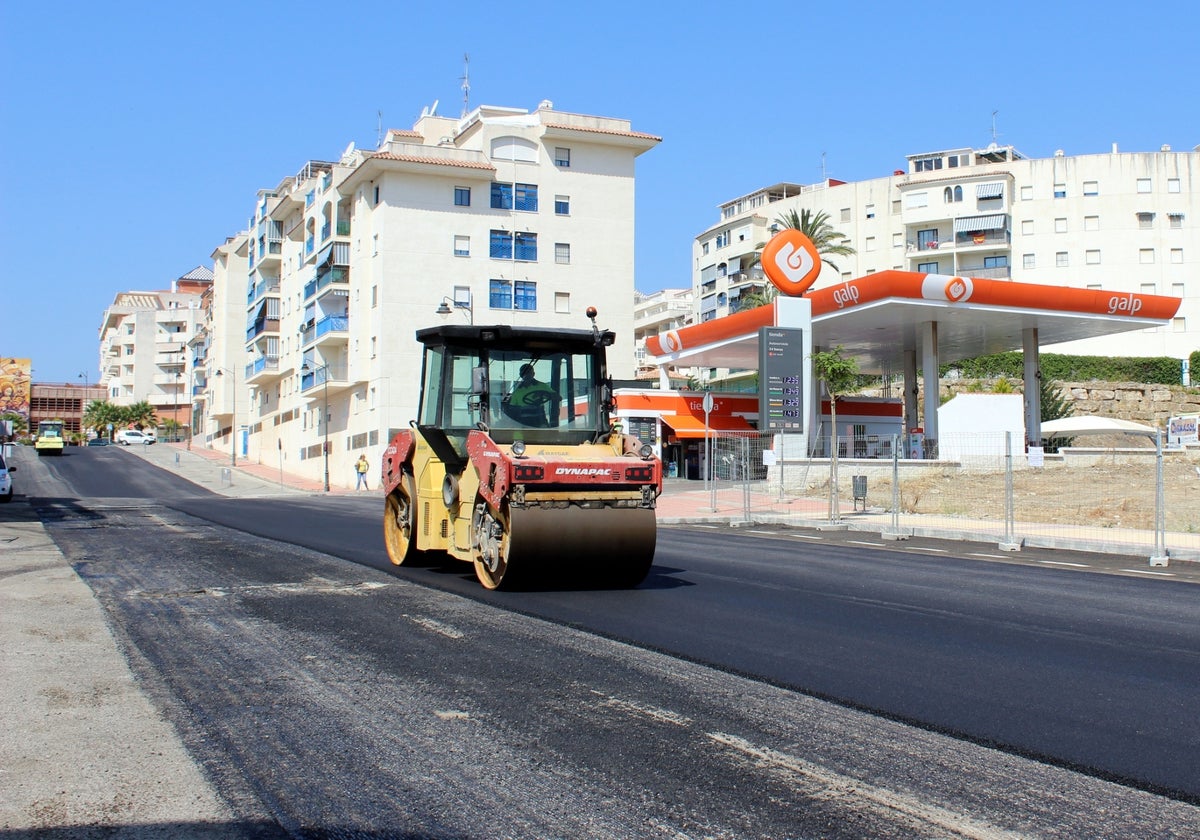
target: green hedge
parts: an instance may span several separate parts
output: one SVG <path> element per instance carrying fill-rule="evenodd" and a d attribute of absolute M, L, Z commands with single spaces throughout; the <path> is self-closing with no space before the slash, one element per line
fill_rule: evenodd
<path fill-rule="evenodd" d="M 1182 365 L 1179 359 L 1168 357 L 1133 357 L 1073 356 L 1047 353 L 1040 355 L 1041 372 L 1046 379 L 1072 382 L 1099 381 L 1178 385 L 1182 376 Z M 1021 379 L 1024 374 L 1023 353 L 1014 351 L 963 360 L 941 366 L 940 373 L 944 377 L 950 369 L 957 369 L 965 378 L 987 378 L 1006 376 Z M 1191 354 L 1192 371 L 1196 370 L 1200 355 L 1200 351 Z"/>

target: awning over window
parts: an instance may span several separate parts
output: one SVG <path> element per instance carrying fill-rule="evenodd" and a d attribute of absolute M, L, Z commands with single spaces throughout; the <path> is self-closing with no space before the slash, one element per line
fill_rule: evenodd
<path fill-rule="evenodd" d="M 333 248 L 333 244 L 331 243 L 319 252 L 315 264 L 317 266 L 322 266 L 327 262 L 328 262 L 332 254 Z"/>
<path fill-rule="evenodd" d="M 703 416 L 697 417 L 693 415 L 675 415 L 669 416 L 663 415 L 661 420 L 673 429 L 678 438 L 703 438 L 705 434 L 705 424 Z M 709 415 L 709 429 L 711 433 L 717 434 L 740 433 L 744 434 L 756 432 L 750 424 L 743 418 L 737 415 L 725 416 Z"/>
<path fill-rule="evenodd" d="M 977 198 L 983 199 L 994 198 L 999 198 L 1003 196 L 1003 183 L 988 183 L 986 184 L 981 184 L 977 186 Z"/>
<path fill-rule="evenodd" d="M 954 232 L 958 233 L 1006 229 L 1006 214 L 995 214 L 991 215 L 954 219 Z"/>

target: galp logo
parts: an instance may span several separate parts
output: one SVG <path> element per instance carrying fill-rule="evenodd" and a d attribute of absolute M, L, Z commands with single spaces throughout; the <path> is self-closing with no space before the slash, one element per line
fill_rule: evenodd
<path fill-rule="evenodd" d="M 926 274 L 922 282 L 921 293 L 923 298 L 927 300 L 943 300 L 952 303 L 961 303 L 970 299 L 974 291 L 973 281 L 969 277 L 934 274 Z"/>
<path fill-rule="evenodd" d="M 760 260 L 764 272 L 772 284 L 783 294 L 789 296 L 802 296 L 815 281 L 821 272 L 821 259 L 811 240 L 800 231 L 793 228 L 786 228 L 777 233 L 764 247 Z"/>
<path fill-rule="evenodd" d="M 952 302 L 957 302 L 963 299 L 969 292 L 968 286 L 962 277 L 954 277 L 946 284 L 945 291 L 946 299 Z"/>
<path fill-rule="evenodd" d="M 1107 314 L 1122 314 L 1135 315 L 1143 307 L 1143 302 L 1130 293 L 1126 296 L 1115 295 L 1109 298 Z"/>
<path fill-rule="evenodd" d="M 858 304 L 860 295 L 858 286 L 847 283 L 843 288 L 837 289 L 833 292 L 833 299 L 838 308 L 843 308 L 847 305 Z"/>
<path fill-rule="evenodd" d="M 677 331 L 673 330 L 672 329 L 660 336 L 660 344 L 665 351 L 673 353 L 682 350 L 682 344 Z"/>

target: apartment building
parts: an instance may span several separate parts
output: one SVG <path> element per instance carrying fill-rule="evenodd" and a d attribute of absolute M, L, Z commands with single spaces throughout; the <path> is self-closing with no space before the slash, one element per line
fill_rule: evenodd
<path fill-rule="evenodd" d="M 100 383 L 109 402 L 124 406 L 143 401 L 154 407 L 160 420 L 171 419 L 188 426 L 191 418 L 191 398 L 192 362 L 186 347 L 199 322 L 201 293 L 212 284 L 212 272 L 201 265 L 173 282 L 170 291 L 130 291 L 118 293 L 103 315 L 100 330 Z"/>
<path fill-rule="evenodd" d="M 459 118 L 442 117 L 427 108 L 411 130 L 390 130 L 373 152 L 349 147 L 335 160 L 312 160 L 271 189 L 259 190 L 246 229 L 213 251 L 213 295 L 201 347 L 206 351 L 197 378 L 196 409 L 208 444 L 315 477 L 328 469 L 335 486 L 352 482 L 351 463 L 364 451 L 374 464 L 393 432 L 416 418 L 421 359 L 415 331 L 447 320 L 587 329 L 586 307 L 597 306 L 600 326 L 615 330 L 619 340 L 609 353 L 614 377 L 629 378 L 634 370 L 634 172 L 636 157 L 660 143 L 658 137 L 632 130 L 627 120 L 567 113 L 544 101 L 534 110 L 482 106 Z"/>
<path fill-rule="evenodd" d="M 638 378 L 657 379 L 658 375 L 657 368 L 649 362 L 645 343 L 647 338 L 693 323 L 694 319 L 694 295 L 692 288 L 682 289 L 665 289 L 649 293 L 634 292 L 634 318 L 633 335 L 635 347 L 635 360 Z"/>
<path fill-rule="evenodd" d="M 838 270 L 825 266 L 813 289 L 886 269 L 1004 279 L 1037 284 L 1175 296 L 1184 300 L 1173 323 L 1108 339 L 1062 343 L 1046 350 L 1071 354 L 1188 357 L 1200 344 L 1200 147 L 1189 152 L 1120 152 L 1115 144 L 1109 153 L 1029 159 L 1012 147 L 963 148 L 909 155 L 906 167 L 881 178 L 849 183 L 831 179 L 814 185 L 775 184 L 722 204 L 720 220 L 695 238 L 693 272 L 697 320 L 704 321 L 737 311 L 744 299 L 767 286 L 756 259 L 761 246 L 778 228 L 777 218 L 793 210 L 823 211 L 856 255 L 832 257 Z"/>

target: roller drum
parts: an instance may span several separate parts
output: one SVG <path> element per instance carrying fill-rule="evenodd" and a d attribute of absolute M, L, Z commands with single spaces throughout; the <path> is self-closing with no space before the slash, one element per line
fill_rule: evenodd
<path fill-rule="evenodd" d="M 539 571 L 556 576 L 561 573 L 583 576 L 596 583 L 629 587 L 635 586 L 643 580 L 651 567 L 656 545 L 656 518 L 653 509 L 637 508 L 581 507 L 572 505 L 568 507 L 509 508 L 508 567 L 519 571 L 523 580 L 528 583 L 531 575 Z"/>

